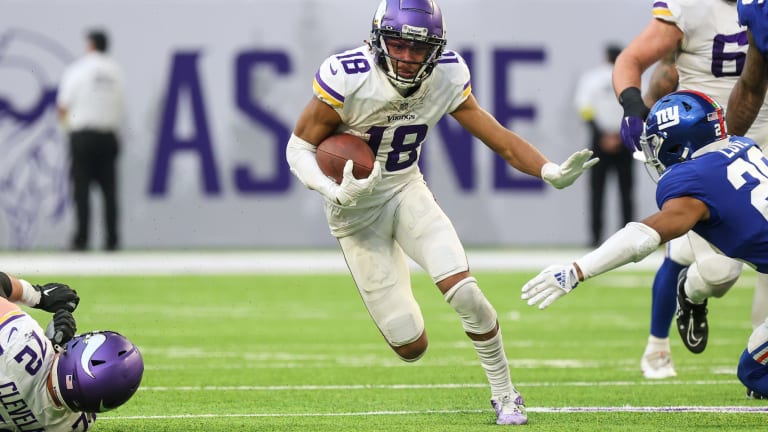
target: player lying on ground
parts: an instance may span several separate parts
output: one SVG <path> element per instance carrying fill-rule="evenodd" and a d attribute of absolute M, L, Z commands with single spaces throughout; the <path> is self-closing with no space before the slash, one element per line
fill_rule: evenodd
<path fill-rule="evenodd" d="M 53 283 L 39 286 L 0 272 L 0 400 L 0 431 L 40 431 L 57 432 L 90 430 L 96 418 L 95 413 L 115 408 L 127 401 L 137 391 L 143 372 L 143 361 L 137 348 L 123 336 L 109 331 L 87 333 L 75 337 L 76 323 L 72 314 L 78 305 L 80 300 L 76 292 L 65 284 Z M 22 310 L 16 303 L 55 313 L 46 333 L 30 315 Z"/>

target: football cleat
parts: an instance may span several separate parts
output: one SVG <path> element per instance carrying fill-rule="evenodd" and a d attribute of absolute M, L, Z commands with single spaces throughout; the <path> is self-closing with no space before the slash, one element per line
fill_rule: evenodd
<path fill-rule="evenodd" d="M 768 395 L 765 395 L 751 389 L 747 388 L 746 391 L 746 396 L 748 399 L 767 400 L 768 400 Z"/>
<path fill-rule="evenodd" d="M 693 304 L 686 295 L 684 288 L 684 284 L 687 277 L 687 267 L 680 271 L 678 279 L 677 306 L 677 316 L 676 318 L 678 331 L 684 344 L 689 351 L 697 354 L 703 352 L 706 347 L 708 338 L 707 305 L 707 300 L 700 304 Z"/>
<path fill-rule="evenodd" d="M 526 424 L 528 420 L 522 396 L 515 392 L 508 393 L 496 398 L 491 398 L 491 404 L 497 415 L 496 425 L 521 425 Z"/>
<path fill-rule="evenodd" d="M 671 353 L 668 351 L 654 351 L 643 354 L 641 361 L 641 368 L 644 377 L 648 379 L 663 379 L 677 376 L 671 357 Z"/>

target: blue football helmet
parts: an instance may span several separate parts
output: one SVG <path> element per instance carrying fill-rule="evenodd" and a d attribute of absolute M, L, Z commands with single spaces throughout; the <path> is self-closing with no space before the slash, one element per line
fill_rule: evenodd
<path fill-rule="evenodd" d="M 409 88 L 415 86 L 431 74 L 446 44 L 446 33 L 444 20 L 439 7 L 433 0 L 382 0 L 373 18 L 370 43 L 377 65 L 384 71 L 391 82 L 398 88 Z M 389 53 L 386 43 L 387 39 L 399 39 L 408 42 L 410 46 L 418 47 L 428 52 L 423 62 L 413 62 L 397 58 Z M 417 71 L 410 76 L 403 76 L 402 70 L 406 64 L 416 63 L 420 66 Z"/>
<path fill-rule="evenodd" d="M 685 161 L 690 160 L 695 152 L 708 144 L 727 138 L 723 110 L 717 102 L 705 94 L 697 91 L 685 90 L 671 93 L 663 97 L 653 105 L 646 120 L 645 131 L 641 141 L 641 145 L 647 163 L 656 169 L 660 174 L 670 166 Z"/>

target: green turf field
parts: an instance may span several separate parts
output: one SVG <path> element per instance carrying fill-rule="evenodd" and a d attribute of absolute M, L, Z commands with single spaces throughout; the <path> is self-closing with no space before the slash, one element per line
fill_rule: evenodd
<path fill-rule="evenodd" d="M 116 329 L 135 341 L 143 353 L 146 368 L 141 390 L 125 406 L 99 416 L 96 431 L 469 431 L 496 430 L 484 374 L 454 312 L 424 274 L 416 274 L 413 282 L 425 316 L 430 345 L 427 355 L 414 365 L 402 362 L 390 351 L 370 320 L 348 275 L 302 276 L 101 276 L 28 278 L 33 282 L 66 281 L 78 290 L 82 300 L 76 315 L 80 330 Z M 702 355 L 689 354 L 673 332 L 673 356 L 679 376 L 673 380 L 647 381 L 640 376 L 639 361 L 647 336 L 652 272 L 607 274 L 589 281 L 543 312 L 519 300 L 520 287 L 533 273 L 476 273 L 481 286 L 499 313 L 514 381 L 526 400 L 530 420 L 524 431 L 755 431 L 768 429 L 768 402 L 747 400 L 735 374 L 736 363 L 751 331 L 748 319 L 755 273 L 747 273 L 726 298 L 710 301 L 710 345 Z"/>

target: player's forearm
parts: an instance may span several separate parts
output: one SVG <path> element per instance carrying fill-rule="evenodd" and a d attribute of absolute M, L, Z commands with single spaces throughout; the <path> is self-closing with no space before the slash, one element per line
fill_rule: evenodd
<path fill-rule="evenodd" d="M 674 56 L 670 59 L 665 57 L 654 70 L 651 79 L 648 89 L 643 98 L 645 105 L 650 107 L 662 97 L 676 90 L 679 83 L 679 77 L 677 69 L 674 63 Z"/>
<path fill-rule="evenodd" d="M 612 78 L 613 89 L 617 99 L 617 101 L 623 91 L 630 87 L 640 88 L 641 84 L 641 80 L 642 70 L 639 64 L 625 55 L 620 55 L 617 59 L 614 68 Z"/>
<path fill-rule="evenodd" d="M 654 229 L 642 223 L 631 222 L 607 239 L 601 246 L 574 262 L 577 269 L 580 273 L 578 280 L 582 281 L 630 263 L 640 261 L 657 249 L 660 244 L 660 236 Z"/>
<path fill-rule="evenodd" d="M 332 201 L 336 201 L 336 193 L 338 186 L 335 182 L 329 179 L 320 169 L 315 158 L 316 147 L 295 135 L 292 135 L 286 149 L 286 157 L 292 173 L 308 188 L 317 191 Z"/>
<path fill-rule="evenodd" d="M 4 272 L 0 272 L 0 296 L 4 297 L 10 301 L 16 303 L 21 303 L 28 306 L 34 306 L 39 303 L 41 294 L 28 282 L 22 279 L 17 278 Z"/>
<path fill-rule="evenodd" d="M 728 134 L 741 136 L 745 135 L 757 116 L 765 97 L 765 86 L 749 88 L 742 79 L 739 79 L 733 88 L 728 101 L 728 109 L 726 112 L 726 121 Z"/>
<path fill-rule="evenodd" d="M 541 177 L 541 170 L 544 164 L 548 162 L 547 158 L 535 147 L 529 142 L 512 131 L 507 131 L 506 137 L 504 138 L 505 146 L 494 149 L 509 165 L 522 172 L 537 177 Z"/>

